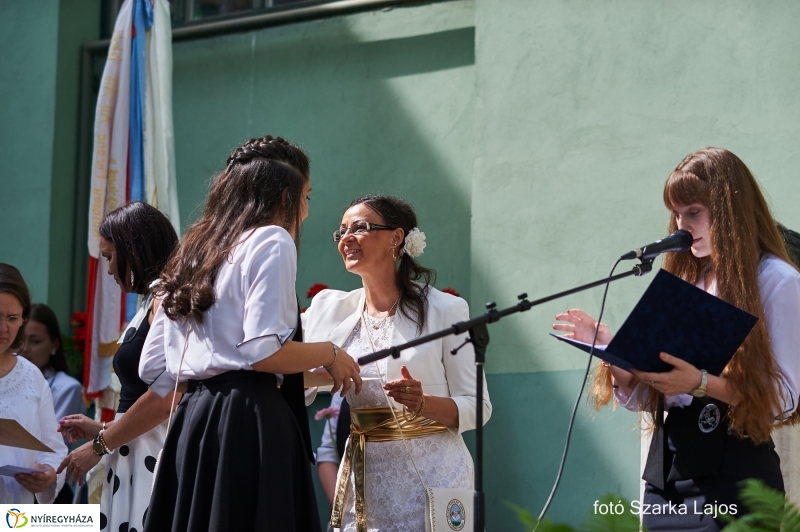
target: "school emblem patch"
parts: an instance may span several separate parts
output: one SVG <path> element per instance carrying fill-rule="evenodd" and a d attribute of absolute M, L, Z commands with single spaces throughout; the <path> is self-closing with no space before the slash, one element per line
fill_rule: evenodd
<path fill-rule="evenodd" d="M 466 519 L 465 518 L 464 505 L 457 499 L 452 499 L 447 506 L 447 521 L 450 528 L 455 531 L 459 531 L 464 528 Z"/>
<path fill-rule="evenodd" d="M 721 418 L 721 414 L 719 409 L 716 404 L 711 403 L 706 405 L 702 410 L 699 416 L 698 424 L 700 429 L 703 433 L 708 433 L 714 430 L 719 425 Z"/>

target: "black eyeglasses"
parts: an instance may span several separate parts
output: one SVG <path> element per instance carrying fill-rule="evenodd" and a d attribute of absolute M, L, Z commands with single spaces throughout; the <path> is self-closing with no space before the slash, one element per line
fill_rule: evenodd
<path fill-rule="evenodd" d="M 342 227 L 333 232 L 333 241 L 338 243 L 342 238 L 346 237 L 348 232 L 356 236 L 363 235 L 372 230 L 393 230 L 396 228 L 367 222 L 358 222 L 350 227 Z"/>

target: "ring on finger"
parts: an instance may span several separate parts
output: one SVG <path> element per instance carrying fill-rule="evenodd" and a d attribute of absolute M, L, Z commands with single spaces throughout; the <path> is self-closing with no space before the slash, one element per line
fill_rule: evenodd
<path fill-rule="evenodd" d="M 650 384 L 653 388 L 655 385 L 654 380 L 651 380 L 650 383 Z"/>
<path fill-rule="evenodd" d="M 410 393 L 410 386 L 406 386 L 405 389 L 405 393 Z"/>

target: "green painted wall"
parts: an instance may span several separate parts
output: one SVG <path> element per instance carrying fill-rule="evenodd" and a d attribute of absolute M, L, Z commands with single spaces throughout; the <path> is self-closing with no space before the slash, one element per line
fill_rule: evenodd
<path fill-rule="evenodd" d="M 44 0 L 36 3 L 17 1 L 0 3 L 0 91 L 0 155 L 4 163 L 0 172 L 3 192 L 0 196 L 0 218 L 3 229 L 0 233 L 0 261 L 12 264 L 19 268 L 29 285 L 33 298 L 37 300 L 47 299 L 49 284 L 49 255 L 50 189 L 53 154 L 54 121 L 56 86 L 58 7 L 58 0 Z"/>
<path fill-rule="evenodd" d="M 0 3 L 0 102 L 0 154 L 4 162 L 0 177 L 4 193 L 0 195 L 0 219 L 3 229 L 0 233 L 0 260 L 17 266 L 27 281 L 34 301 L 48 303 L 55 309 L 65 332 L 70 312 L 77 309 L 73 304 L 73 273 L 76 164 L 80 43 L 98 38 L 100 0 L 45 0 L 37 3 L 13 0 Z"/>
<path fill-rule="evenodd" d="M 198 215 L 210 176 L 222 169 L 228 152 L 250 137 L 277 133 L 302 145 L 310 156 L 312 167 L 311 213 L 303 228 L 297 289 L 305 306 L 304 291 L 314 283 L 324 283 L 334 288 L 351 289 L 359 285 L 359 279 L 345 271 L 331 237 L 349 200 L 369 192 L 395 193 L 410 200 L 418 211 L 420 228 L 429 237 L 422 263 L 439 271 L 439 287 L 451 286 L 467 296 L 470 288 L 469 261 L 470 192 L 471 188 L 474 38 L 472 3 L 460 2 L 358 15 L 174 45 L 174 113 L 179 196 L 183 226 Z"/>
<path fill-rule="evenodd" d="M 88 195 L 77 197 L 83 192 L 78 183 L 78 162 L 81 43 L 99 39 L 101 0 L 61 0 L 59 6 L 58 57 L 56 84 L 56 103 L 53 142 L 52 183 L 50 216 L 49 275 L 49 289 L 47 302 L 56 312 L 62 324 L 62 332 L 68 332 L 68 319 L 74 310 L 85 310 L 88 255 L 86 242 Z M 79 261 L 74 260 L 77 252 Z M 95 106 L 92 98 L 92 112 Z"/>

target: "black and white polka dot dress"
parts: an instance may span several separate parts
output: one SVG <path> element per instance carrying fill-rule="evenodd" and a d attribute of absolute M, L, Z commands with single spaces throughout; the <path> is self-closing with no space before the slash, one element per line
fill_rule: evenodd
<path fill-rule="evenodd" d="M 142 532 L 153 484 L 156 460 L 166 438 L 167 420 L 153 429 L 119 447 L 112 454 L 107 455 L 101 500 L 100 530 L 104 532 Z M 141 311 L 144 315 L 135 317 L 124 334 L 122 342 L 115 355 L 114 368 L 122 386 L 119 408 L 114 421 L 121 419 L 125 413 L 147 389 L 147 385 L 138 378 L 138 366 L 141 350 L 150 327 L 147 319 L 149 300 Z"/>
<path fill-rule="evenodd" d="M 166 437 L 166 421 L 150 431 L 120 447 L 107 457 L 106 468 L 101 501 L 101 531 L 118 531 L 141 532 L 149 503 L 153 482 L 156 460 Z M 117 413 L 115 420 L 120 419 L 124 414 Z"/>

